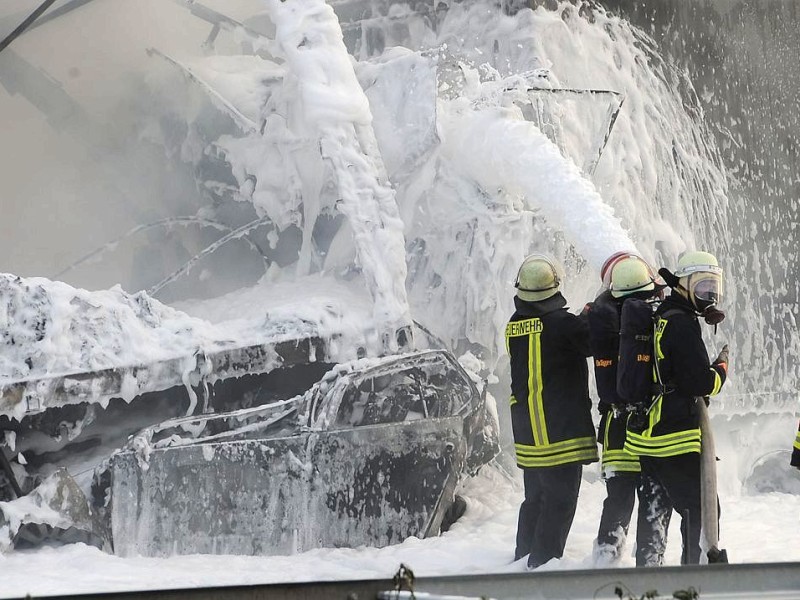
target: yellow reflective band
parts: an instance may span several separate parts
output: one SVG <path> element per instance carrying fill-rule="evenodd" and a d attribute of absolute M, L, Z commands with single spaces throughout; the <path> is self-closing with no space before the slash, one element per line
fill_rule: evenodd
<path fill-rule="evenodd" d="M 584 447 L 590 447 L 596 451 L 596 442 L 595 437 L 589 437 L 575 438 L 549 444 L 545 445 L 535 445 L 515 444 L 516 453 L 519 455 L 540 456 L 574 449 Z"/>
<path fill-rule="evenodd" d="M 532 446 L 521 444 L 515 444 L 517 463 L 519 467 L 540 467 L 555 466 L 577 462 L 596 461 L 598 457 L 595 437 L 587 437 L 570 439 L 543 446 Z"/>
<path fill-rule="evenodd" d="M 800 450 L 800 432 L 798 432 L 795 441 L 793 445 L 794 449 L 799 450 Z"/>
<path fill-rule="evenodd" d="M 657 447 L 644 447 L 640 448 L 631 443 L 626 442 L 625 448 L 637 453 L 641 456 L 662 457 L 668 457 L 691 453 L 701 453 L 701 442 L 697 441 L 656 448 Z"/>
<path fill-rule="evenodd" d="M 517 402 L 516 396 L 512 395 L 510 397 L 510 406 L 512 406 L 516 404 Z"/>
<path fill-rule="evenodd" d="M 668 323 L 667 319 L 659 318 L 656 326 L 654 339 L 655 341 L 656 355 L 657 359 L 664 359 L 664 355 L 661 348 L 661 338 Z"/>
<path fill-rule="evenodd" d="M 551 457 L 525 457 L 517 456 L 517 465 L 526 468 L 559 466 L 579 462 L 593 462 L 597 460 L 597 453 L 596 449 L 591 450 L 586 449 L 558 455 Z"/>
<path fill-rule="evenodd" d="M 606 425 L 604 433 L 604 438 L 602 442 L 602 446 L 604 451 L 605 452 L 608 447 L 609 441 L 608 439 L 610 426 L 612 418 L 612 410 L 609 410 L 606 416 Z"/>
<path fill-rule="evenodd" d="M 529 414 L 534 441 L 537 446 L 550 444 L 546 424 L 543 401 L 543 388 L 541 364 L 541 326 L 529 336 L 529 343 L 528 356 L 529 360 L 528 401 Z M 541 323 L 539 319 L 530 319 L 535 320 Z"/>
<path fill-rule="evenodd" d="M 641 472 L 641 466 L 638 458 L 633 460 L 609 460 L 603 459 L 601 467 L 603 471 L 607 471 Z"/>
<path fill-rule="evenodd" d="M 641 468 L 639 460 L 638 458 L 631 460 L 602 460 L 602 468 L 612 468 L 619 469 L 624 468 L 629 471 L 640 470 Z"/>
<path fill-rule="evenodd" d="M 609 473 L 613 472 L 614 473 L 620 472 L 639 473 L 641 472 L 641 467 L 637 462 L 636 465 L 632 466 L 616 465 L 605 468 L 605 471 Z"/>
<path fill-rule="evenodd" d="M 649 413 L 649 418 L 648 427 L 646 434 L 648 437 L 652 435 L 653 428 L 660 422 L 663 402 L 663 395 L 659 395 L 654 403 L 651 407 Z"/>
<path fill-rule="evenodd" d="M 633 461 L 638 462 L 638 457 L 628 452 L 623 449 L 619 449 L 615 450 L 608 450 L 603 452 L 603 462 L 612 461 Z"/>
<path fill-rule="evenodd" d="M 604 474 L 623 472 L 630 473 L 637 473 L 641 472 L 641 466 L 638 460 L 633 462 L 619 462 L 603 463 L 601 468 Z"/>
<path fill-rule="evenodd" d="M 625 451 L 638 455 L 662 457 L 694 452 L 700 452 L 701 442 L 701 434 L 700 429 L 692 429 L 659 436 L 644 436 L 628 431 L 624 447 Z"/>
<path fill-rule="evenodd" d="M 710 393 L 711 396 L 718 394 L 722 387 L 723 383 L 722 379 L 717 370 L 713 368 L 710 369 L 714 374 L 714 385 L 712 390 Z"/>
<path fill-rule="evenodd" d="M 641 443 L 656 445 L 662 445 L 679 442 L 684 440 L 697 438 L 700 439 L 701 433 L 699 428 L 695 429 L 685 430 L 657 436 L 648 436 L 642 435 L 629 431 L 627 433 L 627 438 L 641 440 Z"/>
<path fill-rule="evenodd" d="M 543 330 L 543 325 L 541 319 L 537 318 L 525 319 L 527 320 L 509 322 L 506 326 L 505 335 L 506 338 L 517 337 L 539 333 Z"/>
<path fill-rule="evenodd" d="M 661 440 L 665 443 L 670 443 L 686 439 L 701 439 L 701 430 L 697 427 L 696 429 L 684 430 L 658 436 L 651 436 L 650 440 Z"/>

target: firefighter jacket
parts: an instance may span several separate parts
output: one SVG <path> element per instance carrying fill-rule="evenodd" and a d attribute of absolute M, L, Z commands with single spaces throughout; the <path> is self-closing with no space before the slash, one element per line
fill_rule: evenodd
<path fill-rule="evenodd" d="M 655 355 L 654 376 L 658 386 L 654 399 L 646 413 L 639 418 L 634 415 L 629 416 L 625 449 L 635 454 L 657 457 L 666 457 L 700 452 L 701 440 L 697 402 L 708 396 L 717 394 L 725 382 L 727 370 L 720 364 L 711 364 L 703 341 L 697 315 L 687 300 L 674 292 L 658 308 L 655 315 L 654 350 Z"/>
<path fill-rule="evenodd" d="M 597 451 L 588 390 L 588 368 L 586 358 L 590 355 L 589 334 L 586 320 L 568 312 L 562 295 L 558 293 L 553 297 L 537 302 L 527 302 L 515 297 L 516 311 L 506 326 L 505 337 L 511 365 L 511 416 L 517 463 L 520 468 L 550 467 L 576 463 L 589 463 L 597 460 Z"/>
<path fill-rule="evenodd" d="M 795 467 L 800 468 L 800 425 L 793 445 L 793 450 L 791 458 L 791 465 Z"/>
<path fill-rule="evenodd" d="M 607 478 L 621 472 L 638 473 L 641 469 L 638 456 L 624 450 L 628 412 L 625 404 L 617 393 L 617 366 L 619 358 L 619 335 L 621 310 L 625 297 L 615 299 L 609 290 L 600 294 L 584 311 L 589 321 L 590 336 L 596 386 L 599 399 L 598 406 L 600 421 L 598 429 L 598 440 L 602 446 L 601 463 L 601 473 Z"/>

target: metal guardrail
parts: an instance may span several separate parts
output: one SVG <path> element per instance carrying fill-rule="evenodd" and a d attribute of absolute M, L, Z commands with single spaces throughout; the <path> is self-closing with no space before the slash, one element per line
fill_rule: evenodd
<path fill-rule="evenodd" d="M 414 594 L 419 599 L 432 600 L 436 598 L 494 598 L 500 600 L 533 599 L 538 600 L 636 598 L 691 598 L 674 593 L 696 591 L 698 600 L 751 599 L 765 598 L 787 600 L 800 600 L 800 562 L 784 563 L 737 564 L 633 569 L 612 569 L 469 575 L 419 578 L 413 582 Z M 95 594 L 69 596 L 62 594 L 58 597 L 74 600 L 259 600 L 340 600 L 405 599 L 413 597 L 405 586 L 403 592 L 396 592 L 393 580 L 367 580 L 296 583 Z M 644 595 L 652 591 L 657 595 Z M 617 594 L 616 587 L 623 595 Z"/>

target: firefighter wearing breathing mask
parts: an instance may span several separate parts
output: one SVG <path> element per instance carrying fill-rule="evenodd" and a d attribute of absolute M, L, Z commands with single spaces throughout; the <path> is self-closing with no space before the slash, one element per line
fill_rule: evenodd
<path fill-rule="evenodd" d="M 639 456 L 642 472 L 650 475 L 664 487 L 675 510 L 681 517 L 681 532 L 683 544 L 682 564 L 696 564 L 700 562 L 701 508 L 701 435 L 697 402 L 707 401 L 708 397 L 719 393 L 727 377 L 728 350 L 726 344 L 714 362 L 710 361 L 701 333 L 698 317 L 703 317 L 707 323 L 716 325 L 724 315 L 716 306 L 722 297 L 722 271 L 715 257 L 708 252 L 690 251 L 681 256 L 674 274 L 663 268 L 659 271 L 672 291 L 657 310 L 654 338 L 655 353 L 654 376 L 657 381 L 656 392 L 648 410 L 635 424 L 629 420 L 625 449 Z"/>

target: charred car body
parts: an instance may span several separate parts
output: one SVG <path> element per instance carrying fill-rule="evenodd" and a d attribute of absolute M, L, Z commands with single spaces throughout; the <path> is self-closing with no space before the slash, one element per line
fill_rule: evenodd
<path fill-rule="evenodd" d="M 429 351 L 338 365 L 306 394 L 260 406 L 212 415 L 171 420 L 141 432 L 124 451 L 114 455 L 96 483 L 96 497 L 103 500 L 110 489 L 110 504 L 104 507 L 116 553 L 155 555 L 195 552 L 249 554 L 292 553 L 318 547 L 349 547 L 365 544 L 379 546 L 396 543 L 408 537 L 437 535 L 462 475 L 474 472 L 497 453 L 496 430 L 474 385 L 448 353 Z"/>
<path fill-rule="evenodd" d="M 0 426 L 14 437 L 15 451 L 24 455 L 24 468 L 5 455 L 5 498 L 0 507 L 7 546 L 28 547 L 47 540 L 84 541 L 120 555 L 164 556 L 176 553 L 287 554 L 316 547 L 383 546 L 414 536 L 435 535 L 448 524 L 458 482 L 491 460 L 499 452 L 496 417 L 473 379 L 445 350 L 426 350 L 338 364 L 310 361 L 323 342 L 309 339 L 240 349 L 194 358 L 205 370 L 205 377 L 191 389 L 179 385 L 138 395 L 128 402 L 112 398 L 105 409 L 90 401 L 55 407 L 16 420 L 3 416 Z M 10 385 L 3 389 L 4 399 L 34 403 L 37 392 L 76 394 L 102 386 L 112 397 L 114 382 L 122 382 L 127 374 L 113 371 Z M 281 367 L 259 372 L 258 365 L 272 364 L 275 354 L 281 356 Z"/>

